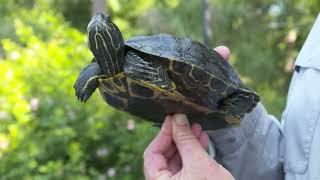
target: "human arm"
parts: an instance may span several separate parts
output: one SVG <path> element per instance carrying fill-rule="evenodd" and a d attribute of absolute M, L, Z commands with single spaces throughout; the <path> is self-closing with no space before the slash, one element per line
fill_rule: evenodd
<path fill-rule="evenodd" d="M 212 146 L 214 146 L 216 156 L 215 159 L 227 169 L 228 169 L 237 180 L 253 179 L 266 180 L 284 180 L 283 176 L 282 143 L 283 137 L 281 127 L 279 123 L 274 117 L 269 115 L 262 104 L 258 104 L 256 108 L 242 120 L 240 127 L 234 127 L 212 132 L 208 132 Z"/>

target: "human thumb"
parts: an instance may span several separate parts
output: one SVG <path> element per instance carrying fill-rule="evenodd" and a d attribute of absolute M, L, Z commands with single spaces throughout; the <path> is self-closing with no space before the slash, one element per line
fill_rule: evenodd
<path fill-rule="evenodd" d="M 173 116 L 172 126 L 173 132 L 173 139 L 176 145 L 182 160 L 183 165 L 189 164 L 193 164 L 197 161 L 199 156 L 206 154 L 200 143 L 194 135 L 189 125 L 188 119 L 187 119 L 186 115 L 182 114 L 177 114 Z"/>
<path fill-rule="evenodd" d="M 224 46 L 219 46 L 213 49 L 220 54 L 226 61 L 228 61 L 230 56 L 230 49 L 228 47 Z"/>

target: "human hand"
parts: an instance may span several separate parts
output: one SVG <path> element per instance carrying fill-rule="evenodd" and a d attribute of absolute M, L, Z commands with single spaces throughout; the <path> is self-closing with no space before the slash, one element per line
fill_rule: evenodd
<path fill-rule="evenodd" d="M 224 46 L 219 46 L 213 49 L 220 54 L 227 62 L 230 56 L 230 51 L 228 47 Z"/>
<path fill-rule="evenodd" d="M 199 124 L 194 124 L 190 129 L 186 115 L 178 114 L 172 117 L 168 115 L 159 133 L 146 150 L 144 154 L 144 172 L 146 180 L 182 180 L 213 179 L 225 180 L 234 179 L 230 173 L 209 156 L 205 150 L 208 146 L 209 139 L 207 134 L 203 132 Z"/>

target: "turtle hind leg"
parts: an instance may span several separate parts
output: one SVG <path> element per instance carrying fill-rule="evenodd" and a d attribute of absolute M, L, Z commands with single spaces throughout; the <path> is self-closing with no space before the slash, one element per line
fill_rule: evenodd
<path fill-rule="evenodd" d="M 124 65 L 124 71 L 127 76 L 135 80 L 144 82 L 150 84 L 151 84 L 167 91 L 173 89 L 174 87 L 165 68 L 162 64 L 152 61 L 146 61 L 130 50 L 128 53 L 127 51 L 126 58 L 125 56 L 126 61 Z"/>
<path fill-rule="evenodd" d="M 86 66 L 80 73 L 74 85 L 75 93 L 79 101 L 86 102 L 91 96 L 94 92 L 98 86 L 98 79 L 102 77 L 102 73 L 101 69 L 97 63 L 98 62 L 92 62 L 92 63 Z"/>
<path fill-rule="evenodd" d="M 234 116 L 235 120 L 239 119 L 239 120 L 246 115 L 244 114 L 249 112 L 254 108 L 258 101 L 256 95 L 251 93 L 246 93 L 243 92 L 239 93 L 235 93 L 223 100 L 219 103 L 218 108 L 220 109 L 226 114 L 232 116 L 226 116 L 226 118 L 230 118 L 231 120 Z"/>

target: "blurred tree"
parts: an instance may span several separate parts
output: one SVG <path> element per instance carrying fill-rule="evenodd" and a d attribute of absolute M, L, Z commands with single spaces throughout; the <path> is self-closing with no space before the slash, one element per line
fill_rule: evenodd
<path fill-rule="evenodd" d="M 222 4 L 217 1 L 213 1 L 216 15 L 215 23 L 219 25 L 215 28 L 217 42 L 221 42 L 231 47 L 232 54 L 231 58 L 231 62 L 237 68 L 243 79 L 255 89 L 262 96 L 262 100 L 267 106 L 270 111 L 279 117 L 284 109 L 285 102 L 288 86 L 292 71 L 292 62 L 290 68 L 285 69 L 289 61 L 293 62 L 303 43 L 315 19 L 318 12 L 309 12 L 307 5 L 309 1 L 292 1 L 288 2 L 276 0 L 260 1 L 251 2 L 230 0 Z M 296 32 L 297 39 L 288 44 L 285 40 L 288 34 L 293 31 Z M 307 7 L 301 7 L 302 4 Z"/>
<path fill-rule="evenodd" d="M 208 0 L 201 0 L 203 1 L 202 5 L 203 11 L 203 35 L 204 43 L 207 47 L 211 47 L 212 36 L 212 32 L 211 17 L 211 11 L 209 7 L 209 3 Z"/>
<path fill-rule="evenodd" d="M 106 8 L 107 0 L 92 0 L 92 5 L 91 16 L 95 15 L 97 13 L 102 13 L 107 14 Z"/>
<path fill-rule="evenodd" d="M 51 179 L 142 179 L 142 154 L 147 144 L 154 135 L 156 129 L 147 124 L 105 105 L 97 93 L 90 102 L 83 104 L 79 103 L 74 95 L 73 84 L 81 68 L 86 64 L 90 62 L 91 56 L 86 46 L 86 36 L 77 30 L 69 27 L 63 18 L 53 11 L 47 10 L 43 11 L 36 9 L 20 10 L 13 19 L 16 39 L 15 41 L 7 38 L 1 40 L 4 51 L 4 58 L 0 59 L 0 76 L 3 88 L 0 89 L 0 179 Z"/>
<path fill-rule="evenodd" d="M 241 0 L 230 0 L 222 2 L 217 0 L 209 0 L 209 6 L 214 12 L 212 20 L 214 35 L 214 42 L 211 38 L 212 47 L 223 44 L 230 47 L 232 54 L 230 63 L 234 66 L 245 82 L 259 93 L 262 97 L 262 102 L 266 105 L 268 110 L 279 118 L 284 108 L 286 96 L 291 75 L 293 62 L 307 35 L 318 13 L 320 5 L 318 1 L 293 0 L 295 1 L 278 0 L 256 1 Z M 165 31 L 176 35 L 189 37 L 199 41 L 203 41 L 203 30 L 201 25 L 202 5 L 202 1 L 188 1 L 188 3 L 181 3 L 173 8 L 168 8 L 161 5 L 157 10 L 159 17 L 152 21 L 157 23 L 151 23 L 154 34 Z M 293 41 L 286 41 L 289 39 L 296 39 Z"/>

